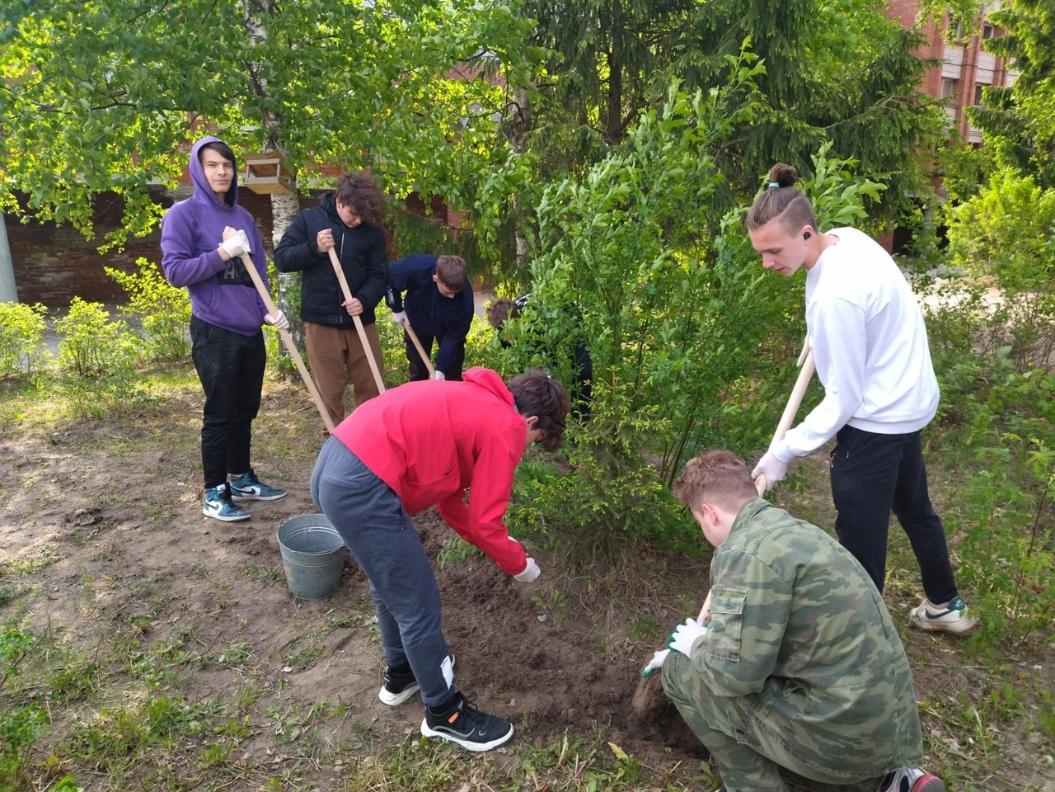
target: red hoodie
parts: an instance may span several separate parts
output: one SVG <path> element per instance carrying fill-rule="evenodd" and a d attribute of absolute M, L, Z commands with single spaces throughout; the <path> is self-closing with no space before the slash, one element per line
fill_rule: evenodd
<path fill-rule="evenodd" d="M 335 436 L 396 493 L 411 515 L 436 504 L 442 517 L 461 537 L 485 551 L 507 575 L 521 573 L 527 565 L 524 547 L 509 537 L 503 518 L 511 495 L 515 470 L 526 448 L 526 424 L 515 408 L 513 396 L 495 371 L 477 366 L 464 372 L 462 382 L 421 381 L 404 384 L 362 404 L 336 428 Z M 469 492 L 468 505 L 465 499 L 466 488 Z"/>

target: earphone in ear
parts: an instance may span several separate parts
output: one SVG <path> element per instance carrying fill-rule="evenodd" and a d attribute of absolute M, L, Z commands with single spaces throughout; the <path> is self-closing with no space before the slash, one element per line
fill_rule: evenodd
<path fill-rule="evenodd" d="M 811 237 L 811 233 L 808 231 L 803 233 L 803 239 L 808 241 Z"/>

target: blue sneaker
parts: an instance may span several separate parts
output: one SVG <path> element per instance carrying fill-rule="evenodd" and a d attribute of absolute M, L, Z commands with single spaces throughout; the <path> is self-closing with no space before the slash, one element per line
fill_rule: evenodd
<path fill-rule="evenodd" d="M 233 501 L 252 500 L 271 501 L 280 499 L 288 495 L 286 490 L 275 488 L 265 484 L 258 479 L 251 468 L 249 471 L 230 481 Z"/>
<path fill-rule="evenodd" d="M 229 484 L 225 483 L 205 490 L 204 501 L 202 512 L 204 516 L 227 522 L 239 521 L 249 519 L 251 514 L 235 504 L 232 500 Z"/>

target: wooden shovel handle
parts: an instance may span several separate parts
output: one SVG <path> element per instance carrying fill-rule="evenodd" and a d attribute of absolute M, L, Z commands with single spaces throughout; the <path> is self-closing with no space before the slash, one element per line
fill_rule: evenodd
<path fill-rule="evenodd" d="M 383 382 L 382 376 L 367 337 L 361 320 L 358 315 L 353 315 L 352 319 L 369 365 L 379 393 L 384 393 L 386 389 Z M 342 268 L 334 248 L 330 248 L 328 252 L 330 260 L 346 302 L 352 299 L 352 295 Z"/>
<path fill-rule="evenodd" d="M 429 357 L 426 353 L 421 343 L 408 320 L 404 320 L 403 325 L 411 341 L 421 358 L 428 371 L 430 379 L 434 376 L 435 371 L 432 363 Z"/>
<path fill-rule="evenodd" d="M 783 439 L 790 427 L 800 407 L 811 378 L 816 370 L 812 352 L 807 341 L 798 359 L 800 370 L 773 437 L 773 442 Z M 709 590 L 697 621 L 704 622 L 709 613 L 712 596 Z M 760 474 L 753 482 L 760 497 L 765 492 L 767 481 L 765 474 Z"/>
<path fill-rule="evenodd" d="M 278 329 L 279 334 L 282 341 L 300 374 L 318 410 L 327 430 L 332 434 L 335 428 L 327 410 L 324 405 L 316 386 L 305 366 L 295 343 L 288 330 Z M 252 261 L 247 255 L 242 255 L 241 260 L 254 284 L 268 314 L 275 316 L 277 310 L 263 282 Z"/>

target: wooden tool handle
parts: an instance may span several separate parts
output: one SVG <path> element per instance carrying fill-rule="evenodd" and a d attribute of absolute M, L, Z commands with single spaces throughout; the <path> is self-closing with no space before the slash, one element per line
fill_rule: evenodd
<path fill-rule="evenodd" d="M 280 337 L 303 380 L 318 410 L 327 430 L 332 434 L 335 428 L 331 418 L 323 403 L 317 388 L 305 366 L 295 343 L 288 330 L 278 329 Z M 240 257 L 255 286 L 268 314 L 275 316 L 277 310 L 263 282 L 252 261 L 246 254 Z"/>
<path fill-rule="evenodd" d="M 435 370 L 429 357 L 426 353 L 421 343 L 408 320 L 404 320 L 403 325 L 412 343 L 416 349 L 428 371 L 430 379 L 434 376 Z"/>
<path fill-rule="evenodd" d="M 382 376 L 367 337 L 361 320 L 358 315 L 353 315 L 352 319 L 369 365 L 379 393 L 385 393 L 385 388 Z M 334 248 L 330 248 L 328 252 L 330 260 L 339 283 L 342 293 L 346 302 L 353 298 L 344 273 Z"/>

